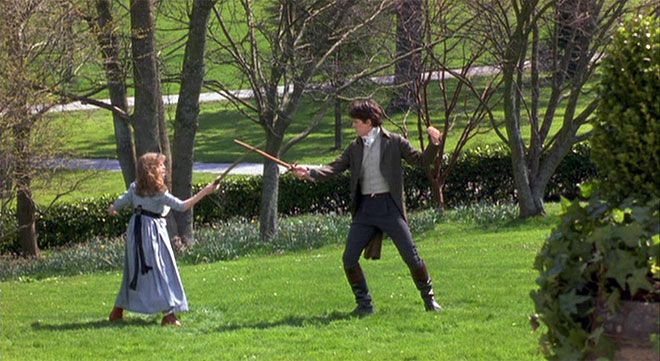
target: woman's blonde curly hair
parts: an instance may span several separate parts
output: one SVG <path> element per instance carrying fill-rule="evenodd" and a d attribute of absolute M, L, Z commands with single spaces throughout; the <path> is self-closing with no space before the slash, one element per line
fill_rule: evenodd
<path fill-rule="evenodd" d="M 152 196 L 166 192 L 168 190 L 165 181 L 158 170 L 158 167 L 165 162 L 166 158 L 163 154 L 157 153 L 146 153 L 138 159 L 137 167 L 136 192 L 139 196 Z"/>

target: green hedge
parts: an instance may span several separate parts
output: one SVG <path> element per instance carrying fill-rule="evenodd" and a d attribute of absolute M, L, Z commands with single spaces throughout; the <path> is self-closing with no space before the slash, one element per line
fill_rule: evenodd
<path fill-rule="evenodd" d="M 466 152 L 458 163 L 446 186 L 445 197 L 449 207 L 478 203 L 512 203 L 515 198 L 509 153 L 502 148 L 486 147 Z M 124 233 L 130 215 L 127 211 L 116 217 L 109 217 L 106 212 L 108 205 L 115 199 L 116 195 L 107 195 L 100 198 L 82 200 L 76 203 L 57 204 L 40 214 L 37 225 L 39 245 L 42 249 L 73 243 L 84 242 L 96 236 L 114 237 Z M 300 181 L 288 174 L 280 178 L 279 213 L 286 215 L 292 215 L 308 213 L 327 213 L 344 214 L 348 212 L 349 196 L 349 174 L 345 173 L 328 181 L 316 183 Z M 195 208 L 194 216 L 195 224 L 211 223 L 236 217 L 252 218 L 258 215 L 261 193 L 261 176 L 245 177 L 231 177 L 223 182 L 219 191 L 201 201 Z M 566 157 L 548 186 L 546 200 L 558 200 L 560 196 L 575 198 L 578 194 L 577 185 L 593 178 L 596 170 L 589 157 L 589 147 L 578 146 Z M 431 207 L 431 197 L 427 178 L 423 169 L 405 167 L 406 203 L 410 211 Z M 13 251 L 18 249 L 16 240 L 9 239 L 0 244 L 0 252 Z M 14 216 L 2 215 L 3 229 L 10 229 Z M 196 185 L 194 190 L 198 191 L 202 185 Z"/>

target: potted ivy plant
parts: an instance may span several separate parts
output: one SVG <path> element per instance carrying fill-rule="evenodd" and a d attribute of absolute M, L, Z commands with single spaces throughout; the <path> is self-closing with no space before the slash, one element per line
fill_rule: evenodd
<path fill-rule="evenodd" d="M 583 187 L 583 201 L 563 201 L 563 213 L 560 223 L 546 241 L 536 258 L 534 267 L 539 273 L 538 288 L 531 293 L 537 313 L 530 319 L 534 328 L 543 322 L 548 328 L 539 341 L 547 359 L 566 360 L 596 359 L 601 357 L 637 361 L 659 359 L 660 281 L 660 144 L 657 136 L 660 132 L 660 103 L 656 98 L 660 91 L 660 31 L 657 16 L 635 17 L 617 31 L 611 52 L 604 61 L 599 91 L 600 107 L 593 125 L 592 156 L 598 168 L 599 181 Z"/>

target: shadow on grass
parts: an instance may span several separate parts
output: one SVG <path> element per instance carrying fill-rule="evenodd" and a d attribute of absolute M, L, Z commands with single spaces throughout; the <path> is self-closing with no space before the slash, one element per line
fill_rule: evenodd
<path fill-rule="evenodd" d="M 211 331 L 220 332 L 229 332 L 247 329 L 266 329 L 283 326 L 300 327 L 319 325 L 324 326 L 336 321 L 355 318 L 347 312 L 339 312 L 335 311 L 326 315 L 316 316 L 289 316 L 281 320 L 275 321 L 266 321 L 247 323 L 237 323 L 221 326 L 211 329 Z M 36 331 L 67 331 L 89 329 L 118 328 L 153 326 L 159 324 L 153 320 L 143 319 L 128 319 L 118 322 L 112 322 L 105 320 L 99 320 L 84 322 L 80 322 L 57 324 L 46 324 L 38 321 L 31 324 L 32 329 Z"/>
<path fill-rule="evenodd" d="M 319 325 L 324 326 L 336 321 L 356 318 L 349 313 L 335 311 L 326 315 L 307 317 L 309 316 L 289 316 L 283 319 L 276 321 L 267 321 L 248 323 L 239 323 L 224 325 L 211 330 L 213 331 L 220 332 L 229 332 L 247 329 L 266 329 L 283 326 L 300 327 Z"/>
<path fill-rule="evenodd" d="M 100 320 L 84 322 L 80 322 L 57 324 L 45 324 L 38 321 L 31 324 L 31 327 L 36 331 L 63 331 L 74 330 L 91 329 L 114 328 L 118 328 L 142 326 L 152 326 L 158 324 L 152 320 L 140 319 L 129 319 L 124 321 L 111 322 L 107 320 Z"/>

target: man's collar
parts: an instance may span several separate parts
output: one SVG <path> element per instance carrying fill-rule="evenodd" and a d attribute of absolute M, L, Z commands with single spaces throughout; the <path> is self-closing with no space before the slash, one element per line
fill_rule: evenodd
<path fill-rule="evenodd" d="M 380 133 L 380 127 L 373 127 L 367 134 L 367 135 L 361 137 L 363 141 L 364 146 L 369 147 L 374 143 Z"/>
<path fill-rule="evenodd" d="M 389 139 L 390 137 L 391 139 L 391 133 L 381 126 L 377 127 L 374 127 L 374 129 L 376 128 L 380 128 L 380 134 L 382 134 L 382 136 Z M 362 143 L 364 146 L 364 141 L 363 137 L 359 136 L 357 136 L 357 141 Z"/>
<path fill-rule="evenodd" d="M 390 132 L 388 132 L 385 128 L 381 126 L 380 128 L 384 137 L 386 138 L 390 138 Z"/>

